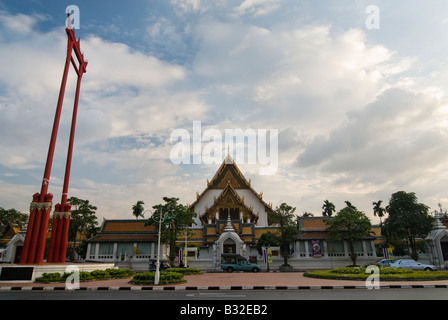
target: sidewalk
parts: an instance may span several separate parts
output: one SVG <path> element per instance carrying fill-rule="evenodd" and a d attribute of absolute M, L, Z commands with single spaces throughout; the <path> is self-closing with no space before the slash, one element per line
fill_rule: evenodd
<path fill-rule="evenodd" d="M 129 283 L 132 277 L 125 279 L 101 280 L 80 283 L 80 290 L 264 290 L 295 290 L 318 289 L 366 289 L 366 281 L 337 280 L 317 279 L 304 277 L 302 272 L 285 272 L 235 273 L 229 273 L 222 272 L 218 273 L 206 273 L 199 275 L 185 275 L 186 283 L 160 286 L 138 285 L 134 285 Z M 448 280 L 441 281 L 380 281 L 380 288 L 448 288 Z M 52 283 L 46 284 L 36 283 L 0 282 L 0 291 L 19 290 L 66 290 L 65 283 Z"/>

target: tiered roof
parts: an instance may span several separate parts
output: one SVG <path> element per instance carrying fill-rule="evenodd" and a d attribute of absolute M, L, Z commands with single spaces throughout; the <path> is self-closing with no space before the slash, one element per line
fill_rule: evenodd
<path fill-rule="evenodd" d="M 258 193 L 251 187 L 251 179 L 247 180 L 231 157 L 228 154 L 215 174 L 211 181 L 207 180 L 207 188 L 200 194 L 196 192 L 196 201 L 190 205 L 190 210 L 193 211 L 198 202 L 205 194 L 208 190 L 215 189 L 221 189 L 223 190 L 217 198 L 215 197 L 214 205 L 210 208 L 205 208 L 205 212 L 201 217 L 201 221 L 211 209 L 216 207 L 217 203 L 222 204 L 222 199 L 226 199 L 226 195 L 232 194 L 238 203 L 244 207 L 255 215 L 259 215 L 253 212 L 253 208 L 247 206 L 244 202 L 244 197 L 240 197 L 235 190 L 242 189 L 250 190 L 260 201 L 266 209 L 266 213 L 272 211 L 272 204 L 269 204 L 262 200 L 263 193 Z"/>

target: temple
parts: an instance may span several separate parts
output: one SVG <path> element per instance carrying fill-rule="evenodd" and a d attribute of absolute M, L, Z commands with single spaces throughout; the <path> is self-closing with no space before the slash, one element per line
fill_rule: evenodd
<path fill-rule="evenodd" d="M 262 193 L 256 192 L 251 185 L 251 181 L 245 178 L 232 158 L 228 154 L 212 179 L 207 182 L 207 186 L 201 194 L 197 193 L 195 202 L 189 206 L 190 210 L 196 213 L 195 224 L 191 228 L 192 235 L 187 242 L 195 246 L 188 249 L 190 256 L 200 256 L 202 260 L 208 261 L 209 267 L 219 268 L 222 254 L 233 253 L 246 257 L 250 261 L 256 261 L 259 254 L 255 247 L 258 239 L 261 235 L 271 229 L 268 222 L 269 215 L 272 211 L 272 205 L 265 202 L 262 197 Z"/>
<path fill-rule="evenodd" d="M 187 207 L 196 214 L 193 224 L 189 227 L 187 238 L 179 237 L 177 241 L 178 246 L 183 249 L 187 248 L 187 264 L 191 267 L 197 267 L 207 271 L 220 269 L 223 257 L 233 254 L 245 257 L 249 262 L 261 264 L 263 268 L 267 267 L 256 247 L 261 235 L 268 232 L 280 233 L 279 227 L 271 223 L 269 217 L 273 213 L 272 204 L 263 200 L 263 194 L 255 191 L 251 184 L 251 179 L 247 180 L 231 157 L 227 156 L 224 160 L 211 180 L 206 180 L 206 187 L 201 193 L 197 192 L 195 201 Z M 157 259 L 157 235 L 153 227 L 145 227 L 145 220 L 105 220 L 98 235 L 88 240 L 86 260 L 98 262 L 114 262 L 120 267 L 131 268 L 137 271 L 148 271 L 148 263 Z M 347 243 L 343 241 L 337 242 L 330 241 L 323 217 L 297 217 L 297 226 L 299 233 L 295 242 L 291 243 L 291 255 L 289 262 L 294 268 L 303 269 L 323 268 L 347 265 L 351 262 Z M 377 260 L 374 242 L 378 235 L 370 236 L 354 243 L 359 263 L 366 264 Z M 279 247 L 272 246 L 272 268 L 278 268 L 283 262 Z M 169 249 L 165 244 L 161 249 L 161 258 L 167 260 Z"/>

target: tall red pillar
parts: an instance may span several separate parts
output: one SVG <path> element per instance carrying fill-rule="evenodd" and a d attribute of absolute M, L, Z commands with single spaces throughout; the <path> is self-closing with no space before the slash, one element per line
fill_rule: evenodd
<path fill-rule="evenodd" d="M 74 30 L 67 27 L 66 32 L 68 37 L 67 54 L 53 126 L 41 190 L 40 194 L 36 193 L 33 197 L 33 201 L 30 206 L 30 216 L 20 263 L 23 264 L 42 264 L 44 259 L 49 219 L 51 210 L 53 194 L 47 193 L 49 182 L 59 124 L 69 68 L 71 62 L 78 76 L 78 81 L 76 90 L 67 160 L 61 204 L 55 206 L 56 211 L 53 218 L 53 224 L 48 255 L 47 262 L 57 262 L 61 263 L 65 262 L 65 254 L 66 250 L 70 212 L 70 205 L 66 203 L 69 181 L 72 154 L 80 89 L 80 85 L 82 76 L 86 71 L 87 64 L 80 49 L 80 40 L 76 41 Z M 73 50 L 78 61 L 78 67 L 72 55 Z M 65 220 L 60 221 L 61 217 Z"/>

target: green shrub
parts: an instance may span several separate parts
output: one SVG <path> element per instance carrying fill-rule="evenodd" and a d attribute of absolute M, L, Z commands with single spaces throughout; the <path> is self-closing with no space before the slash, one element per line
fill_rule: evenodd
<path fill-rule="evenodd" d="M 81 271 L 79 274 L 80 277 L 80 281 L 91 281 L 95 279 L 93 275 L 89 272 Z"/>
<path fill-rule="evenodd" d="M 110 268 L 105 270 L 95 270 L 90 272 L 80 271 L 79 274 L 79 281 L 87 281 L 104 279 L 119 278 L 126 278 L 131 276 L 136 273 L 131 269 L 114 269 Z M 60 273 L 44 273 L 42 276 L 35 279 L 35 282 L 43 283 L 58 282 L 65 282 L 68 277 L 73 274 L 73 272 L 69 273 L 66 272 L 61 275 Z"/>
<path fill-rule="evenodd" d="M 407 269 L 384 267 L 380 267 L 379 270 L 380 280 L 387 281 L 407 281 L 420 280 L 448 280 L 448 272 L 436 271 L 438 272 L 422 271 L 416 271 Z M 366 268 L 360 267 L 347 267 L 343 268 L 339 268 L 330 270 L 320 270 L 305 272 L 303 276 L 309 277 L 327 279 L 350 280 L 365 280 L 373 274 L 365 273 Z"/>
<path fill-rule="evenodd" d="M 108 271 L 106 270 L 95 270 L 89 273 L 96 279 L 107 279 L 112 278 L 112 277 Z"/>
<path fill-rule="evenodd" d="M 41 277 L 37 277 L 35 280 L 35 282 L 44 283 L 54 282 L 58 282 L 65 281 L 65 280 L 61 275 L 60 273 L 43 273 Z"/>
<path fill-rule="evenodd" d="M 330 273 L 341 274 L 361 274 L 365 273 L 366 268 L 362 267 L 342 267 L 344 268 L 339 268 L 333 269 L 329 271 Z"/>
<path fill-rule="evenodd" d="M 333 269 L 329 271 L 330 273 L 339 274 L 344 274 L 351 275 L 355 274 L 359 275 L 367 273 L 366 272 L 366 267 L 345 267 L 343 268 L 339 268 Z M 378 267 L 381 275 L 392 274 L 410 274 L 414 271 L 407 269 L 388 267 Z"/>
<path fill-rule="evenodd" d="M 106 269 L 106 270 L 110 275 L 113 278 L 124 278 L 129 277 L 135 274 L 135 272 L 131 269 Z"/>
<path fill-rule="evenodd" d="M 184 275 L 191 275 L 198 274 L 202 274 L 202 271 L 198 268 L 169 268 L 164 271 L 165 272 L 175 272 L 180 273 Z"/>
<path fill-rule="evenodd" d="M 162 271 L 164 272 L 160 272 L 159 284 L 168 284 L 181 283 L 185 282 L 185 280 L 183 274 L 177 272 L 169 271 Z M 146 272 L 142 273 L 139 273 L 135 274 L 133 278 L 130 282 L 134 284 L 154 284 L 155 272 Z"/>
<path fill-rule="evenodd" d="M 399 268 L 389 267 L 380 267 L 380 274 L 384 275 L 391 274 L 412 274 L 413 272 L 413 270 Z"/>

